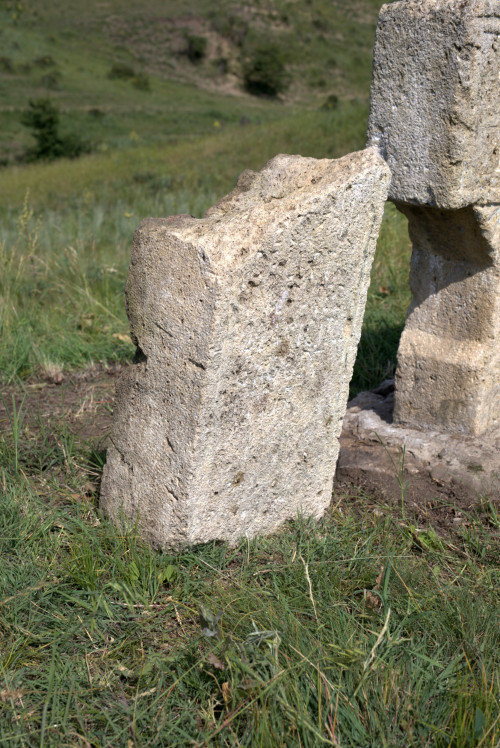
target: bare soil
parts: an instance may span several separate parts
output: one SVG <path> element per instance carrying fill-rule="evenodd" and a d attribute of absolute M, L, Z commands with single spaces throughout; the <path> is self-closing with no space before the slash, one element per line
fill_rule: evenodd
<path fill-rule="evenodd" d="M 28 381 L 21 384 L 2 387 L 2 397 L 0 401 L 0 431 L 10 431 L 14 402 L 17 412 L 23 410 L 22 429 L 32 431 L 43 427 L 49 430 L 63 422 L 78 439 L 104 445 L 111 426 L 115 384 L 115 379 L 121 370 L 122 366 L 118 364 L 108 367 L 96 366 L 66 374 L 60 382 L 41 380 Z"/>

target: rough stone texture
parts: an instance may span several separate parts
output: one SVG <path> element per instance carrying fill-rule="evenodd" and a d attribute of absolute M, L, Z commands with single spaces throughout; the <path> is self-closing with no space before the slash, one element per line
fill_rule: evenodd
<path fill-rule="evenodd" d="M 136 362 L 123 376 L 118 386 L 113 429 L 101 489 L 101 505 L 115 520 L 138 521 L 140 532 L 158 547 L 176 547 L 222 538 L 234 543 L 239 537 L 271 532 L 298 512 L 319 517 L 330 501 L 340 431 L 362 321 L 372 259 L 389 182 L 389 169 L 373 148 L 335 161 L 278 155 L 259 173 L 244 172 L 235 191 L 199 220 L 186 216 L 143 221 L 135 236 L 126 293 L 132 336 L 138 347 Z"/>
<path fill-rule="evenodd" d="M 500 206 L 470 207 L 454 211 L 399 205 L 399 209 L 408 217 L 413 249 L 410 274 L 410 282 L 413 298 L 399 346 L 394 421 L 407 425 L 474 434 L 486 433 L 500 424 Z"/>
<path fill-rule="evenodd" d="M 393 493 L 398 491 L 396 477 L 399 468 L 403 447 L 405 452 L 403 481 L 409 481 L 407 495 L 419 501 L 432 499 L 442 486 L 452 491 L 452 496 L 469 496 L 473 499 L 483 496 L 493 500 L 500 500 L 500 427 L 493 428 L 485 435 L 479 438 L 463 434 L 453 434 L 430 430 L 407 428 L 393 422 L 394 389 L 393 382 L 389 380 L 374 391 L 361 393 L 348 404 L 341 436 L 341 446 L 337 467 L 337 480 L 351 480 L 367 485 L 370 489 L 390 487 Z"/>
<path fill-rule="evenodd" d="M 472 204 L 500 202 L 500 0 L 403 0 L 382 6 L 377 27 L 371 95 L 372 104 L 368 130 L 368 143 L 377 147 L 391 168 L 392 176 L 389 198 L 406 203 L 457 209 Z"/>

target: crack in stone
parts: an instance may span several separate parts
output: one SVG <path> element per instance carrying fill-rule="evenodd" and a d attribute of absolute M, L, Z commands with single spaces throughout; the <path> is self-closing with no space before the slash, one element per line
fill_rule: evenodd
<path fill-rule="evenodd" d="M 172 333 L 157 322 L 155 320 L 154 324 L 162 331 L 170 337 L 172 338 L 174 337 Z"/>
<path fill-rule="evenodd" d="M 188 361 L 198 368 L 203 369 L 201 370 L 206 370 L 206 369 L 205 365 L 202 364 L 189 357 L 188 356 Z"/>

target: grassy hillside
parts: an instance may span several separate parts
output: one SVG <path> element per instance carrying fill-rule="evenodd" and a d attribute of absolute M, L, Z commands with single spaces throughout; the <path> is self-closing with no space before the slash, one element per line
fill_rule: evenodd
<path fill-rule="evenodd" d="M 284 116 L 283 108 L 296 104 L 317 107 L 333 94 L 342 101 L 360 98 L 366 101 L 369 84 L 371 54 L 376 17 L 381 2 L 374 0 L 352 3 L 317 1 L 298 3 L 285 0 L 247 2 L 244 6 L 227 0 L 212 4 L 206 0 L 127 2 L 123 1 L 79 3 L 75 0 L 46 2 L 4 2 L 0 9 L 2 52 L 0 59 L 0 123 L 3 136 L 0 145 L 0 156 L 8 158 L 20 152 L 29 138 L 19 123 L 19 114 L 31 97 L 50 96 L 64 112 L 64 124 L 89 135 L 101 148 L 134 145 L 134 136 L 150 143 L 165 143 L 173 137 L 194 136 L 212 131 L 214 121 L 231 125 L 242 120 L 264 121 Z M 271 44 L 286 68 L 288 86 L 277 102 L 263 101 L 244 93 L 244 68 L 262 44 Z M 198 60 L 188 56 L 193 40 L 202 40 L 203 54 Z M 128 77 L 110 77 L 111 72 L 127 68 L 134 73 Z"/>

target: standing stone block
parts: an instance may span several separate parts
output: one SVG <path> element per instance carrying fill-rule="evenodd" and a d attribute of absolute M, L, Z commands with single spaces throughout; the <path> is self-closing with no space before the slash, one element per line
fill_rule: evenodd
<path fill-rule="evenodd" d="M 363 315 L 371 265 L 388 186 L 389 170 L 373 148 L 335 161 L 278 155 L 260 173 L 244 172 L 236 189 L 200 220 L 186 216 L 143 220 L 135 236 L 126 291 L 127 312 L 138 354 L 118 384 L 113 427 L 101 489 L 102 508 L 117 521 L 137 522 L 141 534 L 159 547 L 172 548 L 221 538 L 235 544 L 239 537 L 271 532 L 299 513 L 319 517 L 330 502 L 340 431 Z"/>
<path fill-rule="evenodd" d="M 500 229 L 500 0 L 403 0 L 382 7 L 377 28 L 368 135 L 369 144 L 376 147 L 390 166 L 392 175 L 389 197 L 407 217 L 413 246 L 410 279 L 413 297 L 398 351 L 394 418 L 397 423 L 423 428 L 480 434 L 500 423 Z"/>
<path fill-rule="evenodd" d="M 382 7 L 376 33 L 368 138 L 369 143 L 376 146 L 387 161 L 392 173 L 389 199 L 411 204 L 457 209 L 470 205 L 500 202 L 500 0 L 402 0 Z"/>
<path fill-rule="evenodd" d="M 394 415 L 394 421 L 407 425 L 479 435 L 500 424 L 500 206 L 470 206 L 457 211 L 450 211 L 397 204 L 408 219 L 413 248 L 410 273 L 410 285 L 413 296 L 399 346 Z"/>

